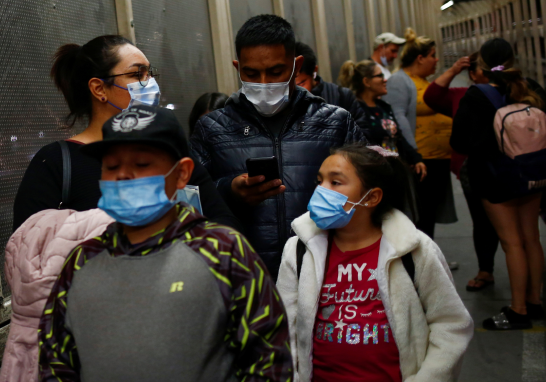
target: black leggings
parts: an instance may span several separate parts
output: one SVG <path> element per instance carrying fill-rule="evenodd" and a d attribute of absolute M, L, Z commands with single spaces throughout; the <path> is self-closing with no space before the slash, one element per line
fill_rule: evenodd
<path fill-rule="evenodd" d="M 476 254 L 478 258 L 479 270 L 493 274 L 494 264 L 494 259 L 499 243 L 499 238 L 485 211 L 481 198 L 472 191 L 468 178 L 466 162 L 461 169 L 461 183 L 471 216 L 473 224 L 473 240 Z"/>

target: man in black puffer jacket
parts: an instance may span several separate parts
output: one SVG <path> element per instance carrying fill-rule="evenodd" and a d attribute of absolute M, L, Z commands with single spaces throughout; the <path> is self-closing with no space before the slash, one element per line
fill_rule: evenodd
<path fill-rule="evenodd" d="M 361 107 L 352 90 L 323 80 L 318 74 L 318 64 L 316 56 L 311 47 L 304 43 L 300 42 L 296 42 L 296 56 L 304 56 L 304 61 L 302 67 L 296 78 L 296 84 L 306 89 L 316 96 L 323 98 L 329 104 L 339 106 L 350 112 L 355 122 L 361 129 L 366 138 L 370 140 L 370 133 L 367 122 L 367 116 L 365 110 Z"/>
<path fill-rule="evenodd" d="M 314 96 L 304 89 L 295 87 L 295 75 L 301 67 L 303 57 L 295 57 L 295 40 L 293 30 L 287 21 L 277 16 L 261 15 L 249 19 L 238 32 L 236 39 L 236 48 L 239 61 L 234 62 L 243 83 L 242 89 L 230 97 L 224 108 L 205 115 L 198 122 L 191 140 L 192 153 L 208 170 L 225 200 L 244 225 L 245 233 L 266 264 L 272 276 L 276 279 L 285 242 L 291 235 L 291 222 L 307 211 L 307 205 L 314 190 L 317 172 L 332 147 L 337 147 L 353 141 L 361 141 L 365 139 L 346 110 L 324 103 L 323 99 Z M 280 179 L 264 182 L 261 176 L 247 177 L 246 159 L 274 156 L 278 158 Z"/>

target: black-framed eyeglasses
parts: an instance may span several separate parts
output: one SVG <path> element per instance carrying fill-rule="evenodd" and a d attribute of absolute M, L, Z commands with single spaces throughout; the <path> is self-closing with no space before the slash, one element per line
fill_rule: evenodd
<path fill-rule="evenodd" d="M 384 79 L 385 76 L 384 73 L 382 73 L 375 75 L 371 76 L 371 78 L 380 78 Z"/>
<path fill-rule="evenodd" d="M 139 66 L 138 71 L 132 72 L 113 75 L 107 76 L 102 77 L 105 78 L 111 78 L 126 75 L 133 75 L 138 76 L 138 80 L 141 86 L 145 87 L 148 83 L 150 78 L 159 76 L 158 68 L 151 66 Z"/>

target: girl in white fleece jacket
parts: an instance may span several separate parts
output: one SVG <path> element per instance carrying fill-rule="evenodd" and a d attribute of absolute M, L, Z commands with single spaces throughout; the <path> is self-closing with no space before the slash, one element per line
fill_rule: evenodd
<path fill-rule="evenodd" d="M 456 381 L 464 353 L 473 335 L 473 322 L 457 293 L 447 264 L 439 248 L 428 236 L 417 230 L 411 221 L 401 212 L 405 195 L 405 169 L 397 157 L 379 147 L 367 148 L 360 144 L 353 144 L 335 150 L 324 162 L 318 173 L 318 185 L 308 206 L 309 212 L 293 221 L 292 227 L 297 236 L 290 239 L 284 249 L 277 286 L 286 308 L 290 327 L 290 342 L 295 369 L 295 381 L 440 382 Z"/>

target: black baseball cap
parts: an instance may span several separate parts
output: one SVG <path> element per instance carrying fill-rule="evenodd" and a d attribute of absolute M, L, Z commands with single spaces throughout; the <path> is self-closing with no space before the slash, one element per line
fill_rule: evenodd
<path fill-rule="evenodd" d="M 189 157 L 189 151 L 187 141 L 182 127 L 178 121 L 172 110 L 163 108 L 144 105 L 140 105 L 131 107 L 118 114 L 106 121 L 102 128 L 103 140 L 85 145 L 81 147 L 82 152 L 87 155 L 95 158 L 100 161 L 109 148 L 117 144 L 134 143 L 140 143 L 157 147 L 171 153 L 176 159 L 180 159 L 184 157 Z"/>

